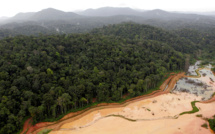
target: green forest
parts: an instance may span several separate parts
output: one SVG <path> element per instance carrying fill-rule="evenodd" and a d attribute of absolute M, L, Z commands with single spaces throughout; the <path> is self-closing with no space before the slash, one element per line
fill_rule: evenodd
<path fill-rule="evenodd" d="M 88 33 L 74 34 L 49 35 L 27 36 L 21 35 L 13 37 L 7 37 L 0 40 L 0 120 L 0 134 L 7 134 L 17 133 L 21 128 L 26 117 L 32 117 L 35 124 L 45 119 L 56 118 L 65 113 L 73 109 L 81 108 L 92 104 L 94 99 L 97 102 L 104 102 L 117 101 L 121 100 L 123 95 L 127 94 L 131 97 L 137 96 L 156 86 L 164 77 L 169 72 L 186 70 L 186 66 L 194 59 L 202 59 L 200 58 L 214 59 L 215 51 L 215 37 L 214 30 L 203 32 L 191 29 L 183 29 L 168 31 L 163 29 L 150 26 L 133 23 L 124 23 L 118 24 L 110 25 L 95 29 Z"/>

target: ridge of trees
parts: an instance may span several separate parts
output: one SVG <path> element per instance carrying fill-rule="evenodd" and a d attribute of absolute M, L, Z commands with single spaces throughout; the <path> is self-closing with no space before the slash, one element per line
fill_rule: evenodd
<path fill-rule="evenodd" d="M 93 30 L 92 33 L 81 34 L 55 35 L 23 36 L 19 36 L 7 38 L 0 40 L 0 125 L 0 133 L 13 133 L 17 131 L 22 127 L 21 123 L 26 116 L 32 116 L 35 123 L 41 121 L 45 118 L 55 118 L 71 109 L 85 106 L 92 103 L 95 97 L 97 102 L 107 101 L 117 101 L 121 99 L 123 95 L 129 93 L 130 96 L 137 96 L 156 86 L 159 81 L 165 76 L 167 71 L 183 70 L 185 65 L 186 54 L 195 54 L 199 46 L 187 39 L 166 31 L 146 25 L 142 25 L 131 23 L 125 23 L 123 24 L 107 26 L 100 29 Z"/>
<path fill-rule="evenodd" d="M 92 33 L 97 34 L 107 35 L 118 36 L 128 40 L 130 39 L 130 40 L 134 41 L 134 39 L 139 40 L 152 40 L 161 42 L 166 43 L 177 51 L 185 53 L 193 54 L 196 51 L 194 50 L 198 50 L 200 47 L 198 44 L 193 42 L 193 40 L 186 39 L 172 32 L 167 31 L 160 28 L 153 27 L 149 25 L 143 25 L 130 22 L 131 23 L 124 23 L 119 25 L 115 24 L 113 25 L 103 26 L 103 28 L 99 28 L 92 30 Z"/>

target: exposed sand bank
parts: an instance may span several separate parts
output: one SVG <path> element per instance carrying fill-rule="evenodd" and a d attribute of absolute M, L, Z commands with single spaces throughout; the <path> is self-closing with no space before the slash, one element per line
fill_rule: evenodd
<path fill-rule="evenodd" d="M 90 114 L 85 116 L 74 122 L 63 124 L 60 129 L 56 131 L 51 131 L 51 134 L 84 134 L 88 133 L 99 134 L 104 134 L 106 133 L 111 134 L 115 134 L 122 133 L 129 134 L 133 133 L 138 134 L 146 134 L 150 133 L 159 134 L 168 134 L 166 133 L 177 134 L 206 134 L 211 133 L 210 129 L 206 129 L 200 126 L 207 122 L 200 117 L 196 117 L 197 114 L 201 114 L 204 117 L 210 118 L 214 115 L 215 107 L 215 102 L 207 104 L 197 103 L 196 102 L 196 106 L 201 109 L 199 112 L 192 114 L 187 114 L 180 116 L 177 119 L 165 118 L 169 116 L 174 116 L 184 111 L 188 111 L 192 109 L 189 102 L 196 98 L 195 96 L 189 96 L 185 93 L 180 94 L 167 94 L 137 102 L 129 105 L 124 108 L 107 110 L 107 109 L 96 111 Z M 109 117 L 101 118 L 101 117 L 111 113 L 123 115 L 132 119 L 149 119 L 147 120 L 138 120 L 134 122 L 118 117 Z M 83 121 L 87 121 L 94 122 L 87 126 L 83 126 Z M 167 105 L 167 111 L 162 111 L 165 105 L 163 104 Z M 171 105 L 165 104 L 165 103 L 169 101 L 173 102 Z M 149 108 L 151 111 L 145 110 L 142 106 Z M 181 98 L 183 100 L 177 100 Z M 154 100 L 157 100 L 156 104 Z M 154 115 L 151 114 L 154 113 Z"/>
<path fill-rule="evenodd" d="M 178 73 L 180 74 L 171 75 L 160 87 L 161 90 L 155 91 L 148 95 L 141 96 L 128 100 L 121 104 L 116 103 L 110 104 L 99 104 L 99 106 L 85 110 L 74 113 L 71 113 L 65 116 L 59 121 L 55 122 L 39 123 L 35 126 L 30 127 L 27 133 L 35 133 L 35 134 L 45 128 L 52 129 L 51 134 L 65 134 L 69 133 L 72 134 L 79 133 L 77 134 L 86 133 L 128 133 L 160 133 L 158 134 L 167 133 L 205 133 L 203 134 L 211 133 L 210 129 L 206 129 L 200 126 L 207 121 L 195 116 L 197 114 L 201 114 L 204 116 L 212 117 L 215 113 L 215 107 L 215 103 L 204 104 L 196 103 L 200 110 L 198 113 L 193 114 L 178 116 L 181 112 L 193 110 L 192 109 L 190 102 L 194 100 L 200 100 L 200 98 L 194 95 L 186 93 L 177 93 L 177 92 L 173 94 L 169 93 L 174 87 L 176 83 L 180 78 L 185 77 L 192 77 L 190 76 L 186 76 L 185 73 Z M 209 102 L 215 101 L 215 97 L 208 101 Z M 212 108 L 207 110 L 206 106 Z M 112 116 L 117 115 L 121 117 Z M 205 109 L 204 111 L 201 109 Z M 162 90 L 167 89 L 164 91 Z"/>
<path fill-rule="evenodd" d="M 187 133 L 185 134 L 203 134 L 212 133 L 211 129 L 207 129 L 200 126 L 203 124 L 208 122 L 203 119 L 204 118 L 211 118 L 215 113 L 215 102 L 209 101 L 207 102 L 213 102 L 208 104 L 200 103 L 196 103 L 196 105 L 200 111 L 194 114 L 187 114 L 180 116 L 178 115 L 185 111 L 190 111 L 192 108 L 190 102 L 197 100 L 201 100 L 202 97 L 187 93 L 175 92 L 175 94 L 164 94 L 151 98 L 134 102 L 122 108 L 112 109 L 110 110 L 106 109 L 95 112 L 88 115 L 84 116 L 78 120 L 71 123 L 67 123 L 61 126 L 59 130 L 50 132 L 53 134 L 65 134 L 70 133 L 74 134 L 91 133 L 106 133 L 110 134 L 123 133 L 127 134 L 134 133 L 136 134 L 141 133 L 149 133 L 164 134 L 168 133 L 181 134 Z M 171 82 L 167 80 L 163 83 L 169 83 L 166 93 L 170 91 L 174 86 L 177 80 L 182 77 L 192 77 L 183 75 L 185 74 L 180 74 L 180 76 L 176 77 L 177 75 L 171 77 Z M 208 85 L 213 86 L 213 84 L 209 82 L 209 79 L 201 77 Z M 126 119 L 119 117 L 112 116 L 106 117 L 108 115 L 119 115 L 125 117 Z M 204 116 L 201 118 L 196 116 L 198 114 Z M 196 77 L 200 78 L 199 68 L 198 71 L 198 75 Z M 82 124 L 82 122 L 88 120 L 88 123 Z M 165 84 L 160 87 L 164 88 Z M 131 119 L 133 120 L 127 120 L 127 118 Z M 214 98 L 210 99 L 213 100 Z"/>
<path fill-rule="evenodd" d="M 45 122 L 37 123 L 37 124 L 33 126 L 27 127 L 24 125 L 23 128 L 24 128 L 27 128 L 22 130 L 24 131 L 21 133 L 26 132 L 26 134 L 35 133 L 35 134 L 42 130 L 43 129 L 47 128 L 48 129 L 52 129 L 57 130 L 64 124 L 78 119 L 85 115 L 86 115 L 92 112 L 92 111 L 96 111 L 97 109 L 106 108 L 110 108 L 123 107 L 131 103 L 135 102 L 149 98 L 152 98 L 158 96 L 162 94 L 168 93 L 174 86 L 177 80 L 184 76 L 184 73 L 177 73 L 179 74 L 172 75 L 160 86 L 160 90 L 158 90 L 146 95 L 140 96 L 127 100 L 124 102 L 120 104 L 116 103 L 103 103 L 96 105 L 98 106 L 88 108 L 84 110 L 80 111 L 74 113 L 74 112 L 68 114 L 58 121 L 56 122 Z M 168 85 L 167 89 L 164 91 L 163 92 L 164 88 Z"/>
<path fill-rule="evenodd" d="M 204 128 L 199 127 L 206 121 L 204 121 L 199 118 L 191 118 L 188 115 L 183 117 L 176 120 L 175 119 L 171 119 L 167 120 L 165 119 L 157 121 L 153 121 L 135 122 L 130 122 L 126 120 L 120 118 L 114 117 L 104 118 L 104 119 L 97 122 L 90 127 L 85 128 L 77 130 L 66 130 L 52 131 L 51 134 L 102 134 L 151 134 L 200 134 L 205 134 L 210 133 L 210 131 Z M 178 123 L 180 122 L 186 122 L 184 123 Z M 186 126 L 190 126 L 189 128 Z"/>

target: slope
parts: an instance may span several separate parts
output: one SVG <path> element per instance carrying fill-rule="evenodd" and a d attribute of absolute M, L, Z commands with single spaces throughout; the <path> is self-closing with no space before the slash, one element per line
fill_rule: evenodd
<path fill-rule="evenodd" d="M 193 53 L 198 49 L 198 45 L 194 44 L 193 42 L 188 39 L 183 38 L 177 35 L 178 34 L 171 33 L 160 28 L 153 27 L 148 25 L 143 25 L 132 23 L 124 23 L 122 24 L 105 26 L 102 28 L 93 30 L 92 33 L 97 34 L 109 35 L 122 37 L 123 38 L 133 40 L 152 40 L 160 42 L 165 43 L 172 47 L 176 50 L 185 53 Z"/>
<path fill-rule="evenodd" d="M 118 32 L 125 37 L 116 36 L 114 31 L 108 35 L 103 35 L 106 33 L 90 34 L 50 35 L 39 35 L 38 37 L 32 36 L 19 36 L 11 38 L 7 38 L 0 40 L 0 116 L 0 133 L 7 133 L 9 134 L 17 132 L 22 126 L 22 121 L 27 117 L 31 116 L 34 123 L 46 120 L 50 121 L 61 117 L 67 112 L 88 106 L 93 103 L 95 97 L 97 102 L 109 102 L 121 100 L 124 94 L 128 94 L 131 98 L 146 93 L 150 89 L 155 88 L 158 84 L 165 76 L 167 72 L 171 71 L 182 70 L 184 67 L 185 57 L 182 53 L 177 51 L 166 41 L 159 41 L 160 38 L 167 38 L 168 34 L 158 35 L 154 38 L 141 38 L 148 34 L 140 34 L 141 39 L 135 36 L 144 32 L 145 29 L 149 34 L 158 31 L 162 33 L 167 33 L 161 29 L 159 29 L 145 25 L 129 24 L 114 25 L 109 27 L 123 27 L 120 31 L 132 30 L 123 34 Z M 105 29 L 99 29 L 96 31 L 102 31 Z"/>

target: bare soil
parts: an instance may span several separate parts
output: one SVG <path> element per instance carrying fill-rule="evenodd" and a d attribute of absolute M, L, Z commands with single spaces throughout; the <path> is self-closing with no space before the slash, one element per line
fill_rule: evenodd
<path fill-rule="evenodd" d="M 158 101 L 163 102 L 161 101 L 165 99 L 163 98 L 168 98 L 169 94 L 168 94 L 174 87 L 176 83 L 180 78 L 185 77 L 189 77 L 191 76 L 186 76 L 185 73 L 177 73 L 179 74 L 172 75 L 167 78 L 160 87 L 160 90 L 155 91 L 149 94 L 140 96 L 127 100 L 121 104 L 117 103 L 102 103 L 97 105 L 78 112 L 73 112 L 66 115 L 61 119 L 59 121 L 53 122 L 45 122 L 37 123 L 36 125 L 32 126 L 29 125 L 29 122 L 31 119 L 26 120 L 25 125 L 24 123 L 22 134 L 25 132 L 28 134 L 32 133 L 35 134 L 44 129 L 52 129 L 54 130 L 50 133 L 74 133 L 73 129 L 69 131 L 65 131 L 70 129 L 67 128 L 71 128 L 71 122 L 73 125 L 80 125 L 76 127 L 78 127 L 83 126 L 88 124 L 94 126 L 97 128 L 99 126 L 95 126 L 103 122 L 102 123 L 107 124 L 107 122 L 105 123 L 105 120 L 109 120 L 117 123 L 118 122 L 121 124 L 120 122 L 122 122 L 129 125 L 129 126 L 136 127 L 132 125 L 127 121 L 122 119 L 118 120 L 115 118 L 120 119 L 117 117 L 110 117 L 106 119 L 100 119 L 110 114 L 111 113 L 118 113 L 118 114 L 124 110 L 126 111 L 126 107 L 132 109 L 130 106 L 138 105 L 142 104 L 146 105 L 149 107 L 151 106 L 145 102 L 147 102 L 151 104 L 154 101 L 154 106 L 158 107 L 163 104 L 156 103 L 159 102 Z M 158 114 L 156 114 L 156 110 L 155 107 L 150 107 L 152 108 L 145 109 L 146 113 L 148 110 L 148 114 L 154 118 L 157 117 L 163 117 L 163 115 L 158 116 Z M 178 107 L 178 103 L 175 103 L 172 108 L 173 108 L 172 111 L 171 110 L 167 108 L 166 109 L 169 113 L 165 112 L 165 108 L 164 110 L 165 116 L 169 115 L 174 116 L 175 114 L 179 114 L 180 110 L 174 114 L 175 108 L 177 105 Z M 192 109 L 186 101 L 187 105 L 183 107 L 182 110 L 189 108 L 187 109 Z M 136 112 L 140 115 L 135 118 L 139 118 L 139 117 L 143 118 L 143 116 L 140 111 L 139 112 L 136 108 Z M 215 97 L 211 98 L 213 99 L 203 102 L 206 103 L 210 103 L 214 101 Z M 140 124 L 147 126 L 148 122 L 143 121 L 145 122 L 137 122 Z M 132 110 L 130 110 L 131 114 L 127 114 L 127 116 L 125 116 L 133 119 L 135 117 L 130 117 L 128 116 L 132 116 Z M 157 102 L 155 102 L 154 100 L 157 96 L 161 98 L 161 100 L 157 100 Z M 177 98 L 177 102 L 181 102 L 182 99 L 183 101 L 183 97 L 181 98 Z M 173 123 L 177 121 L 177 120 L 172 119 L 175 121 L 170 121 L 170 123 L 172 122 Z M 191 122 L 196 122 L 198 119 L 195 119 Z M 109 126 L 113 126 L 113 124 L 109 122 Z M 84 117 L 88 117 L 84 119 L 86 120 L 80 120 Z M 88 133 L 88 129 L 87 131 L 83 131 L 83 133 Z M 76 133 L 82 133 L 82 131 L 77 131 Z M 166 87 L 168 85 L 167 90 L 163 91 Z M 156 124 L 159 124 L 160 121 L 157 121 Z M 93 132 L 93 128 L 89 127 L 85 127 L 92 129 Z M 165 119 L 161 121 L 161 123 L 166 120 Z M 182 121 L 185 121 L 184 116 Z M 155 109 L 152 112 L 151 109 Z M 202 123 L 202 120 L 198 122 Z M 129 111 L 127 108 L 127 113 Z M 126 124 L 125 126 L 129 128 Z M 163 105 L 165 104 L 164 100 Z M 92 121 L 96 121 L 92 123 Z M 152 121 L 152 123 L 156 123 L 154 122 Z M 90 122 L 93 124 L 89 124 Z M 184 127 L 187 125 L 186 123 Z M 136 107 L 139 108 L 140 110 L 140 107 Z M 203 127 L 202 130 L 204 130 Z"/>

